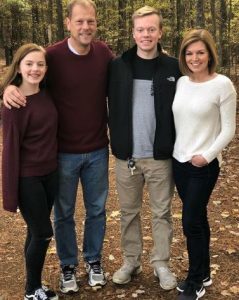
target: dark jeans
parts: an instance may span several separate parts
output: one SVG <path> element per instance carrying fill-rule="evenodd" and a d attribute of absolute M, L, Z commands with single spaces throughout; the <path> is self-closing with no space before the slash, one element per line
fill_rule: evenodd
<path fill-rule="evenodd" d="M 50 218 L 51 210 L 57 193 L 58 183 L 58 178 L 57 171 L 44 176 L 28 177 L 20 177 L 19 192 L 19 208 L 24 219 L 27 225 L 27 235 L 25 245 L 26 279 L 26 292 L 29 293 L 41 287 L 41 275 L 43 267 L 47 249 L 53 234 L 53 231 Z"/>
<path fill-rule="evenodd" d="M 210 275 L 210 256 L 209 252 L 210 238 L 210 229 L 207 216 L 207 207 L 209 199 L 217 180 L 220 170 L 218 160 L 214 159 L 211 163 L 203 167 L 194 167 L 190 162 L 181 163 L 174 159 L 173 162 L 173 170 L 176 187 L 183 204 L 182 219 L 183 231 L 187 241 L 187 247 L 189 258 L 189 270 L 187 280 L 200 284 L 201 284 L 203 279 Z"/>

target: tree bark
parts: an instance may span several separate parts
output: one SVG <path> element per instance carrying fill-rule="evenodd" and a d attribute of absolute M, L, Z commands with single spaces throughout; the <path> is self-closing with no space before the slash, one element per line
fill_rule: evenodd
<path fill-rule="evenodd" d="M 52 44 L 53 34 L 52 28 L 53 22 L 53 0 L 48 0 L 48 4 L 47 17 L 47 36 L 48 44 Z"/>
<path fill-rule="evenodd" d="M 60 0 L 56 0 L 56 4 L 57 18 L 57 40 L 62 40 L 64 37 L 64 29 L 63 14 L 62 1 Z"/>
<path fill-rule="evenodd" d="M 228 53 L 227 48 L 228 50 L 227 43 L 227 9 L 226 0 L 220 0 L 220 16 L 219 35 L 219 57 L 221 66 L 224 67 L 227 65 L 228 59 Z"/>
<path fill-rule="evenodd" d="M 117 46 L 117 52 L 120 53 L 124 51 L 124 48 L 125 42 L 127 38 L 126 21 L 126 9 L 127 1 L 123 0 L 119 0 L 118 3 L 119 20 L 118 21 L 118 32 L 119 34 Z"/>
<path fill-rule="evenodd" d="M 182 5 L 181 0 L 176 0 L 176 33 L 174 46 L 174 50 L 175 56 L 178 56 L 180 47 L 182 31 L 182 22 L 181 24 L 182 16 Z"/>
<path fill-rule="evenodd" d="M 216 20 L 215 5 L 215 0 L 210 0 L 210 9 L 211 13 L 212 27 L 212 33 L 215 41 L 217 41 L 216 30 Z"/>
<path fill-rule="evenodd" d="M 197 0 L 196 5 L 196 26 L 199 27 L 203 28 L 205 27 L 205 23 L 204 8 L 204 0 Z"/>
<path fill-rule="evenodd" d="M 39 43 L 38 37 L 39 31 L 38 29 L 39 25 L 39 15 L 38 6 L 36 2 L 32 2 L 32 10 L 31 8 L 32 14 L 32 41 L 35 43 Z"/>

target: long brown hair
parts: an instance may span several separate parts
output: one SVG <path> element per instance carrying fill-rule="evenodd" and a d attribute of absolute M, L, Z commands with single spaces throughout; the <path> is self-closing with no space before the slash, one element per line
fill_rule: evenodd
<path fill-rule="evenodd" d="M 0 86 L 0 97 L 3 93 L 5 88 L 10 84 L 17 85 L 15 86 L 20 86 L 22 82 L 22 75 L 18 72 L 19 70 L 19 65 L 26 55 L 32 52 L 37 51 L 41 52 L 45 54 L 46 53 L 43 47 L 33 43 L 29 43 L 29 44 L 22 45 L 16 52 L 13 59 L 12 63 L 9 67 L 5 76 L 4 77 Z"/>

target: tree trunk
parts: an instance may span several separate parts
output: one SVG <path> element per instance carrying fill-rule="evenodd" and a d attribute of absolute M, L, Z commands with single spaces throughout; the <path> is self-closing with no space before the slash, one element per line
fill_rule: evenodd
<path fill-rule="evenodd" d="M 133 25 L 132 20 L 132 15 L 134 11 L 134 0 L 128 0 L 128 13 L 127 11 L 128 18 L 127 16 L 128 22 L 128 29 L 127 27 L 128 35 L 128 48 L 132 47 L 132 46 L 134 42 L 132 34 Z"/>
<path fill-rule="evenodd" d="M 211 20 L 212 26 L 212 33 L 215 41 L 217 41 L 216 32 L 216 20 L 215 5 L 215 0 L 210 0 L 210 4 L 211 18 L 212 22 Z"/>
<path fill-rule="evenodd" d="M 228 75 L 230 76 L 230 72 L 232 65 L 232 50 L 231 43 L 228 42 L 231 41 L 231 26 L 232 10 L 232 0 L 230 0 L 229 2 L 229 6 L 228 23 L 228 32 L 227 36 L 228 46 L 228 52 L 227 50 L 228 57 L 228 61 L 229 71 Z"/>
<path fill-rule="evenodd" d="M 13 51 L 12 47 L 5 46 L 4 50 L 5 54 L 6 66 L 7 64 L 7 66 L 11 64 L 13 57 Z"/>
<path fill-rule="evenodd" d="M 11 19 L 11 44 L 10 48 L 16 49 L 17 48 L 21 45 L 22 41 L 21 21 L 20 16 L 20 12 L 19 7 L 17 3 L 13 3 L 10 5 Z"/>
<path fill-rule="evenodd" d="M 56 0 L 57 17 L 57 40 L 62 40 L 64 37 L 64 29 L 63 14 L 62 1 L 60 0 Z"/>
<path fill-rule="evenodd" d="M 119 0 L 118 3 L 119 20 L 118 21 L 118 30 L 119 34 L 117 46 L 117 53 L 120 53 L 124 51 L 125 46 L 125 42 L 127 38 L 126 21 L 126 6 L 127 4 L 125 0 Z"/>
<path fill-rule="evenodd" d="M 196 26 L 199 27 L 203 28 L 205 27 L 205 23 L 204 8 L 204 0 L 197 0 L 196 5 Z"/>
<path fill-rule="evenodd" d="M 39 43 L 38 36 L 39 31 L 38 29 L 39 21 L 39 17 L 38 6 L 36 2 L 32 2 L 32 11 L 31 9 L 32 13 L 32 41 L 35 43 Z"/>
<path fill-rule="evenodd" d="M 48 0 L 48 4 L 47 17 L 47 36 L 48 44 L 52 44 L 53 35 L 52 31 L 53 19 L 53 0 Z"/>
<path fill-rule="evenodd" d="M 182 31 L 182 22 L 181 24 L 182 16 L 182 7 L 181 0 L 176 0 L 176 29 L 174 47 L 175 56 L 178 56 L 179 52 L 181 39 Z"/>
<path fill-rule="evenodd" d="M 228 61 L 227 40 L 227 11 L 226 0 L 220 0 L 220 17 L 219 36 L 219 53 L 220 63 L 222 67 L 226 67 Z"/>

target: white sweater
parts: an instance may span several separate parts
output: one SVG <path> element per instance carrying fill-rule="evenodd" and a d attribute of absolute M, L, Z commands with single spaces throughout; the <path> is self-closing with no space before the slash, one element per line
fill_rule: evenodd
<path fill-rule="evenodd" d="M 236 123 L 236 92 L 232 83 L 228 77 L 219 74 L 214 78 L 208 81 L 200 83 L 191 82 L 188 76 L 184 76 L 179 79 L 177 83 L 177 88 L 173 105 L 173 111 L 176 130 L 176 140 L 174 148 L 173 157 L 180 162 L 185 162 L 190 160 L 193 155 L 202 155 L 209 163 L 217 157 L 221 164 L 221 152 L 228 144 L 232 139 L 235 133 Z"/>

